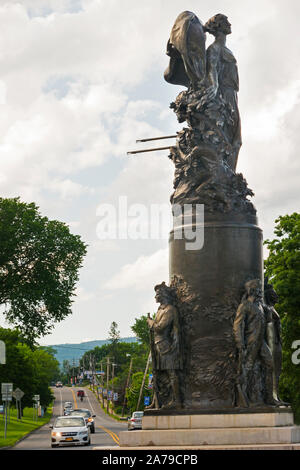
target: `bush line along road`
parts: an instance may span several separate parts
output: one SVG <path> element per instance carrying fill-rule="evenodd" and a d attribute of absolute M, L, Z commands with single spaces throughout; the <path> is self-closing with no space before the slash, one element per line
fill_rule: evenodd
<path fill-rule="evenodd" d="M 13 447 L 12 450 L 50 450 L 58 451 L 62 449 L 73 450 L 90 450 L 94 447 L 102 447 L 111 448 L 119 445 L 119 440 L 118 433 L 127 429 L 127 422 L 119 422 L 107 416 L 101 408 L 100 404 L 94 394 L 88 388 L 84 388 L 86 395 L 81 402 L 77 394 L 78 388 L 62 387 L 64 388 L 53 388 L 55 399 L 53 409 L 53 415 L 49 423 L 31 433 L 24 439 Z M 74 409 L 79 408 L 84 408 L 89 409 L 92 413 L 96 415 L 95 420 L 95 433 L 91 435 L 91 445 L 86 447 L 82 446 L 67 446 L 51 449 L 51 430 L 49 426 L 54 423 L 55 417 L 63 415 L 63 406 L 66 401 L 72 401 Z"/>

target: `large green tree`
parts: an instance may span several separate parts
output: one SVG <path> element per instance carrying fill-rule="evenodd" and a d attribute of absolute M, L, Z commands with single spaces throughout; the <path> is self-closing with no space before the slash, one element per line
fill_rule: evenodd
<path fill-rule="evenodd" d="M 0 366 L 0 382 L 9 383 L 13 383 L 13 388 L 20 388 L 24 393 L 22 400 L 22 406 L 32 406 L 32 397 L 36 394 L 40 395 L 41 404 L 46 407 L 52 401 L 53 397 L 49 386 L 51 382 L 59 376 L 59 364 L 52 354 L 39 347 L 29 347 L 24 340 L 24 338 L 19 331 L 15 330 L 0 328 L 0 340 L 4 341 L 6 346 L 6 364 Z"/>
<path fill-rule="evenodd" d="M 297 341 L 299 348 L 300 332 L 300 213 L 294 213 L 290 215 L 280 216 L 275 222 L 276 224 L 274 232 L 276 237 L 272 240 L 266 240 L 265 244 L 269 250 L 269 255 L 265 263 L 266 274 L 270 279 L 279 297 L 278 303 L 275 307 L 280 315 L 282 323 L 283 369 L 281 377 L 281 392 L 282 398 L 292 403 L 297 421 L 300 422 L 300 365 L 293 360 L 293 356 L 295 352 L 293 348 Z"/>
<path fill-rule="evenodd" d="M 0 304 L 4 304 L 6 320 L 12 325 L 18 328 L 32 343 L 36 339 L 49 333 L 57 322 L 61 321 L 71 313 L 71 307 L 80 268 L 86 252 L 86 246 L 81 240 L 79 236 L 71 234 L 67 225 L 61 222 L 43 217 L 34 203 L 29 204 L 21 202 L 19 198 L 9 199 L 0 198 Z"/>

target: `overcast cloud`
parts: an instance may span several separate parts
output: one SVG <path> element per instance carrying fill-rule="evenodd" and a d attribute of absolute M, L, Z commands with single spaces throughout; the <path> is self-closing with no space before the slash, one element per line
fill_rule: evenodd
<path fill-rule="evenodd" d="M 300 160 L 298 155 L 300 116 L 299 97 L 300 89 L 299 32 L 300 3 L 296 0 L 212 0 L 208 2 L 171 0 L 0 0 L 0 150 L 1 158 L 0 177 L 2 198 L 19 196 L 26 202 L 36 201 L 44 215 L 69 223 L 72 231 L 81 235 L 89 245 L 89 252 L 82 269 L 72 316 L 57 326 L 53 333 L 41 341 L 48 344 L 106 338 L 111 322 L 116 320 L 123 336 L 133 335 L 130 328 L 135 318 L 156 308 L 153 286 L 168 278 L 167 238 L 159 240 L 101 240 L 97 238 L 98 211 L 102 204 L 111 203 L 117 208 L 118 196 L 127 196 L 129 204 L 168 204 L 172 188 L 173 168 L 165 152 L 127 157 L 125 152 L 136 147 L 135 140 L 142 137 L 171 134 L 181 129 L 168 105 L 181 89 L 163 82 L 163 73 L 168 61 L 165 50 L 170 30 L 178 13 L 187 9 L 194 11 L 203 22 L 218 12 L 226 13 L 232 25 L 233 33 L 228 39 L 228 44 L 238 61 L 240 80 L 239 102 L 242 120 L 243 144 L 237 169 L 244 174 L 255 193 L 254 202 L 265 238 L 272 237 L 275 217 L 299 210 L 299 180 Z"/>

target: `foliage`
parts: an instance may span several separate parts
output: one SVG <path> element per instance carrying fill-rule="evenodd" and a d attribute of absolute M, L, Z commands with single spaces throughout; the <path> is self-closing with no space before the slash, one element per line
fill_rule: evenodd
<path fill-rule="evenodd" d="M 34 203 L 29 204 L 21 202 L 19 198 L 9 199 L 0 198 L 0 303 L 5 305 L 6 321 L 20 329 L 33 345 L 36 338 L 48 334 L 57 322 L 61 321 L 71 313 L 72 300 L 78 278 L 78 272 L 86 252 L 86 246 L 81 240 L 79 236 L 71 234 L 67 225 L 61 222 L 42 217 Z"/>
<path fill-rule="evenodd" d="M 17 419 L 17 409 L 11 409 L 10 414 L 10 421 L 7 428 L 7 437 L 4 441 L 4 421 L 1 417 L 0 422 L 0 447 L 12 446 L 23 437 L 32 431 L 44 425 L 50 421 L 52 414 L 52 409 L 50 406 L 46 411 L 43 417 L 39 417 L 37 422 L 34 417 L 32 408 L 24 408 L 23 413 L 22 419 L 21 421 Z"/>
<path fill-rule="evenodd" d="M 110 343 L 109 352 L 115 362 L 116 358 L 116 357 L 118 353 L 118 346 L 120 338 L 120 332 L 118 328 L 118 324 L 117 323 L 113 321 L 110 327 L 109 334 L 109 339 Z"/>
<path fill-rule="evenodd" d="M 294 341 L 300 340 L 300 228 L 300 214 L 294 213 L 290 215 L 280 216 L 275 222 L 276 224 L 274 232 L 276 237 L 271 241 L 267 239 L 265 243 L 269 250 L 269 255 L 265 263 L 266 273 L 274 287 L 279 297 L 279 301 L 275 308 L 281 316 L 282 324 L 283 367 L 281 378 L 281 392 L 282 398 L 292 403 L 296 420 L 300 422 L 300 364 L 293 364 L 292 355 L 294 351 L 292 348 Z"/>
<path fill-rule="evenodd" d="M 126 393 L 127 403 L 128 408 L 130 408 L 130 413 L 137 411 L 137 407 L 139 398 L 140 391 L 144 375 L 145 374 L 141 372 L 137 372 L 132 375 L 132 379 L 131 384 Z M 147 374 L 140 404 L 139 410 L 144 410 L 144 396 L 150 396 L 150 391 L 148 390 L 149 374 Z"/>
<path fill-rule="evenodd" d="M 80 366 L 89 368 L 90 362 L 94 364 L 96 368 L 101 368 L 105 371 L 105 375 L 101 380 L 101 385 L 107 388 L 107 369 L 108 357 L 110 363 L 108 389 L 118 393 L 118 402 L 113 403 L 114 410 L 122 410 L 124 401 L 124 395 L 127 382 L 129 376 L 129 372 L 134 373 L 139 373 L 144 374 L 145 367 L 149 353 L 149 344 L 134 342 L 131 343 L 119 341 L 119 333 L 117 324 L 114 321 L 111 326 L 109 334 L 111 343 L 100 347 L 96 347 L 92 350 L 85 353 L 80 360 Z M 112 361 L 115 365 L 114 370 L 114 378 L 112 384 Z M 131 370 L 130 363 L 132 364 Z"/>
<path fill-rule="evenodd" d="M 147 322 L 147 315 L 143 315 L 139 318 L 135 318 L 135 322 L 131 327 L 132 330 L 135 334 L 139 341 L 141 341 L 143 345 L 149 348 L 150 343 L 149 328 Z"/>
<path fill-rule="evenodd" d="M 14 389 L 19 388 L 25 393 L 22 399 L 22 406 L 32 407 L 32 399 L 35 394 L 39 394 L 41 405 L 46 407 L 50 404 L 53 398 L 49 385 L 59 374 L 59 363 L 53 356 L 43 349 L 37 348 L 33 349 L 26 344 L 18 331 L 9 329 L 0 328 L 0 340 L 4 341 L 6 346 L 6 364 L 0 368 L 0 382 L 9 383 L 13 383 Z"/>

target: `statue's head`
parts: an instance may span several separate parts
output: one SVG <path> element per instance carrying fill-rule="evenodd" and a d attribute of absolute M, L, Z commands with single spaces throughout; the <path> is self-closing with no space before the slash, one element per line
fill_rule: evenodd
<path fill-rule="evenodd" d="M 265 300 L 267 305 L 274 305 L 279 302 L 279 298 L 272 284 L 269 284 L 268 279 L 269 278 L 265 278 L 264 286 L 264 290 Z"/>
<path fill-rule="evenodd" d="M 224 33 L 226 35 L 231 34 L 231 25 L 228 20 L 227 16 L 226 16 L 222 14 L 217 14 L 208 20 L 206 24 L 204 26 L 204 30 L 211 34 L 215 36 L 220 32 Z"/>
<path fill-rule="evenodd" d="M 262 297 L 262 284 L 260 279 L 255 279 L 247 282 L 246 281 L 245 287 L 247 295 L 247 297 L 263 298 Z"/>
<path fill-rule="evenodd" d="M 176 293 L 175 289 L 166 285 L 165 282 L 160 283 L 162 284 L 156 285 L 154 289 L 156 294 L 155 297 L 157 303 L 166 304 L 174 304 L 176 297 Z"/>

